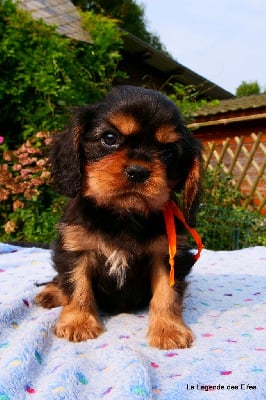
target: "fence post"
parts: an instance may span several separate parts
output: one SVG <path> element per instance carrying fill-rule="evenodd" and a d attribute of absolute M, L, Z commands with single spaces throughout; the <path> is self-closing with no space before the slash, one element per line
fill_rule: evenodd
<path fill-rule="evenodd" d="M 233 232 L 233 250 L 238 250 L 239 248 L 240 231 L 240 228 L 236 226 L 235 225 Z"/>

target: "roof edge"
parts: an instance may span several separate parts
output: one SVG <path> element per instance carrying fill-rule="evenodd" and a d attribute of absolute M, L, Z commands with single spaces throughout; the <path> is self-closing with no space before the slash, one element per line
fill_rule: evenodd
<path fill-rule="evenodd" d="M 214 99 L 222 100 L 223 99 L 230 99 L 235 97 L 232 93 L 226 90 L 202 76 L 198 74 L 169 56 L 154 48 L 150 45 L 134 35 L 122 29 L 120 30 L 125 33 L 124 42 L 126 51 L 134 55 L 142 55 L 144 62 L 152 66 L 162 72 L 173 73 L 176 77 L 176 81 L 183 76 L 194 85 L 196 86 L 200 94 L 209 94 Z"/>

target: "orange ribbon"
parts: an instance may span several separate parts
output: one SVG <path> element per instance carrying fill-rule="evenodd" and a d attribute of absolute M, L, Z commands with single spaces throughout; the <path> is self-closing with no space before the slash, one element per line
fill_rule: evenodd
<path fill-rule="evenodd" d="M 174 277 L 174 265 L 175 263 L 174 258 L 176 254 L 176 249 L 177 245 L 176 240 L 177 240 L 176 235 L 175 223 L 174 218 L 175 216 L 180 220 L 196 242 L 198 250 L 194 257 L 195 261 L 199 259 L 203 246 L 201 238 L 196 229 L 192 228 L 188 225 L 182 212 L 178 206 L 172 201 L 168 201 L 165 206 L 163 211 L 167 234 L 169 246 L 169 261 L 170 267 L 169 282 L 170 286 L 173 286 L 175 282 Z"/>

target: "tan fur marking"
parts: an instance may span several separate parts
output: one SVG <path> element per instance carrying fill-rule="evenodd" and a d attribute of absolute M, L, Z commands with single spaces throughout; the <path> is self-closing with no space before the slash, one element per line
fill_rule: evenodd
<path fill-rule="evenodd" d="M 58 229 L 63 237 L 63 248 L 68 251 L 81 251 L 88 250 L 92 248 L 97 248 L 97 238 L 95 238 L 95 235 L 88 235 L 88 232 L 82 227 L 78 225 L 69 225 L 61 223 L 58 225 Z"/>
<path fill-rule="evenodd" d="M 103 254 L 106 258 L 105 266 L 110 269 L 109 270 L 108 274 L 117 280 L 117 287 L 120 288 L 122 287 L 126 278 L 128 264 L 126 251 L 118 250 L 106 243 L 100 235 L 94 232 L 87 232 L 84 228 L 77 225 L 69 225 L 61 223 L 58 227 L 63 238 L 63 248 L 68 251 L 83 251 L 90 250 L 90 256 L 92 267 L 95 265 L 93 252 Z M 79 282 L 79 278 L 75 275 L 81 270 L 77 269 L 71 279 L 72 282 Z M 81 272 L 81 279 L 82 281 L 83 272 Z"/>
<path fill-rule="evenodd" d="M 162 235 L 152 241 L 147 247 L 147 252 L 151 253 L 155 257 L 160 256 L 162 257 L 167 256 L 169 246 L 167 238 L 165 235 Z"/>
<path fill-rule="evenodd" d="M 91 284 L 91 278 L 90 261 L 87 256 L 81 256 L 73 271 L 70 281 L 75 285 L 75 288 L 70 303 L 64 307 L 61 313 L 57 324 L 55 330 L 56 335 L 71 341 L 77 342 L 95 338 L 103 332 L 103 328 L 99 320 L 96 309 L 96 305 Z"/>
<path fill-rule="evenodd" d="M 69 300 L 68 296 L 62 292 L 62 291 L 58 286 L 58 285 L 54 283 L 49 283 L 35 298 L 35 302 L 41 306 L 48 309 L 56 307 L 63 306 L 68 304 Z"/>
<path fill-rule="evenodd" d="M 57 225 L 63 238 L 63 248 L 68 251 L 80 251 L 93 250 L 98 253 L 102 254 L 108 259 L 113 253 L 116 249 L 105 242 L 101 235 L 94 232 L 88 232 L 82 227 L 78 225 L 69 225 L 62 223 Z M 90 261 L 93 262 L 93 260 Z"/>
<path fill-rule="evenodd" d="M 151 280 L 153 296 L 150 305 L 150 321 L 148 335 L 149 345 L 162 349 L 169 349 L 189 347 L 194 339 L 191 331 L 185 324 L 182 318 L 182 298 L 169 284 L 169 277 L 165 267 L 162 261 L 159 257 L 155 257 L 152 272 Z"/>
<path fill-rule="evenodd" d="M 163 144 L 170 143 L 178 141 L 179 137 L 179 135 L 174 128 L 170 125 L 162 125 L 155 133 L 155 137 L 158 142 Z"/>
<path fill-rule="evenodd" d="M 95 312 L 96 308 L 93 292 L 91 287 L 90 278 L 91 272 L 90 257 L 85 255 L 80 257 L 77 264 L 74 268 L 71 276 L 69 280 L 73 283 L 75 288 L 72 297 L 73 301 L 78 303 L 80 308 L 89 309 L 93 312 Z"/>
<path fill-rule="evenodd" d="M 200 181 L 201 179 L 201 163 L 199 159 L 195 157 L 195 159 L 192 166 L 190 170 L 186 181 L 184 190 L 183 195 L 183 199 L 184 211 L 187 217 L 189 214 L 189 212 L 196 197 L 198 193 Z"/>
<path fill-rule="evenodd" d="M 126 136 L 133 135 L 139 132 L 140 131 L 140 127 L 139 123 L 134 117 L 130 115 L 126 115 L 122 113 L 117 113 L 109 118 L 109 122 L 121 133 Z"/>
<path fill-rule="evenodd" d="M 114 249 L 109 247 L 104 241 L 100 235 L 94 232 L 89 232 L 85 229 L 79 225 L 75 225 L 59 224 L 58 227 L 61 234 L 63 238 L 63 248 L 68 251 L 78 251 L 95 250 L 95 252 L 99 252 L 103 254 L 108 258 L 110 256 Z"/>
<path fill-rule="evenodd" d="M 77 342 L 84 341 L 90 339 L 94 339 L 98 337 L 103 331 L 103 327 L 96 316 L 85 311 L 81 310 L 74 305 L 70 304 L 63 308 L 61 313 L 57 324 L 55 328 L 55 333 L 57 337 L 66 339 L 70 341 Z"/>
<path fill-rule="evenodd" d="M 79 144 L 81 133 L 81 128 L 78 124 L 78 126 L 75 126 L 74 131 L 74 145 L 75 151 L 79 152 Z"/>
<path fill-rule="evenodd" d="M 90 165 L 86 165 L 84 169 L 83 184 L 83 195 L 93 197 L 98 205 L 116 207 L 120 209 L 129 209 L 133 211 L 140 211 L 145 214 L 152 209 L 160 210 L 168 199 L 171 189 L 168 184 L 165 169 L 160 160 L 156 159 L 146 164 L 142 161 L 137 163 L 144 166 L 146 165 L 150 172 L 150 178 L 142 184 L 136 185 L 126 179 L 124 171 L 126 166 L 130 165 L 131 161 L 127 159 L 126 150 L 119 150 Z"/>
<path fill-rule="evenodd" d="M 166 235 L 161 235 L 155 239 L 149 244 L 148 245 L 146 249 L 147 252 L 152 254 L 154 258 L 155 257 L 162 258 L 169 256 L 169 244 Z M 186 247 L 188 245 L 186 235 L 178 235 L 177 244 L 177 245 L 182 247 L 182 246 Z M 169 278 L 168 276 L 168 280 L 169 282 Z"/>

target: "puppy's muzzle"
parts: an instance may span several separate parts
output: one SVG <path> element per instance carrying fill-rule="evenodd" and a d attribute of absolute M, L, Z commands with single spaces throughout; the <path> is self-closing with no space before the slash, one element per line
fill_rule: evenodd
<path fill-rule="evenodd" d="M 136 165 L 132 165 L 125 168 L 124 172 L 128 180 L 132 182 L 133 183 L 142 183 L 146 181 L 149 177 L 151 173 L 148 169 L 142 166 Z"/>

